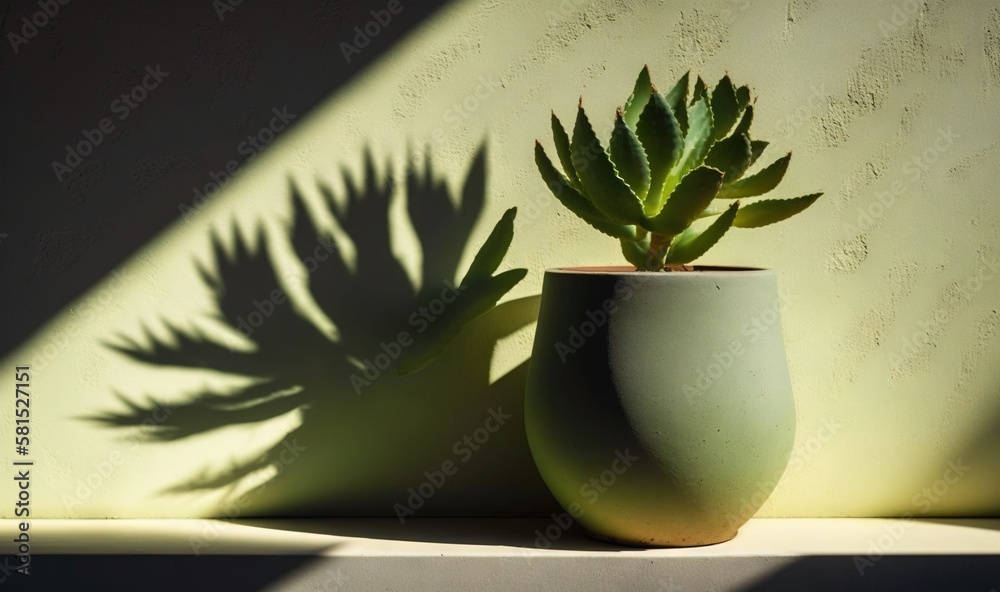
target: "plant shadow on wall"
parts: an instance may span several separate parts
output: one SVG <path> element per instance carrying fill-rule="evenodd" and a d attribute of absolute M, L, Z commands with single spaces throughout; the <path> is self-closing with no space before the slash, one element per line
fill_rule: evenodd
<path fill-rule="evenodd" d="M 493 305 L 525 275 L 525 269 L 497 271 L 513 233 L 514 209 L 504 214 L 459 282 L 459 264 L 485 205 L 486 161 L 484 146 L 475 156 L 457 201 L 433 170 L 429 154 L 420 165 L 411 158 L 405 176 L 406 212 L 423 254 L 416 286 L 390 248 L 394 227 L 389 214 L 396 192 L 390 165 L 380 181 L 372 155 L 366 151 L 362 186 L 343 171 L 343 200 L 321 183 L 323 216 L 313 216 L 300 192 L 292 184 L 293 216 L 285 239 L 302 264 L 310 298 L 334 326 L 333 336 L 310 317 L 291 289 L 286 294 L 270 256 L 280 246 L 260 229 L 252 242 L 235 231 L 235 245 L 228 254 L 219 237 L 213 237 L 214 272 L 196 261 L 200 275 L 213 292 L 217 307 L 214 317 L 243 336 L 228 343 L 167 324 L 170 340 L 146 332 L 141 340 L 121 336 L 107 345 L 149 367 L 219 372 L 246 379 L 246 386 L 230 390 L 121 396 L 125 410 L 103 410 L 89 419 L 114 428 L 140 428 L 149 441 L 163 443 L 202 436 L 228 427 L 277 420 L 291 414 L 299 420 L 296 427 L 249 455 L 236 450 L 228 457 L 206 449 L 203 469 L 164 491 L 164 495 L 217 495 L 217 513 L 232 516 L 381 515 L 472 515 L 535 514 L 555 505 L 533 466 L 524 435 L 522 401 L 527 361 L 490 384 L 491 361 L 497 341 L 534 321 L 538 310 L 536 296 Z M 334 235 L 353 243 L 354 261 L 339 245 Z"/>

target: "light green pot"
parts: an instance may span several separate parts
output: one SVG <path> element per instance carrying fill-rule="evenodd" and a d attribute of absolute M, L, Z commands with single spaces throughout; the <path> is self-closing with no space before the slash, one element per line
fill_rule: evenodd
<path fill-rule="evenodd" d="M 597 538 L 638 546 L 696 546 L 727 541 L 764 503 L 783 473 L 793 447 L 795 412 L 779 317 L 781 305 L 773 271 L 702 267 L 690 272 L 637 272 L 615 267 L 546 270 L 539 316 L 527 382 L 525 411 L 526 431 L 533 458 L 547 486 L 570 515 Z"/>

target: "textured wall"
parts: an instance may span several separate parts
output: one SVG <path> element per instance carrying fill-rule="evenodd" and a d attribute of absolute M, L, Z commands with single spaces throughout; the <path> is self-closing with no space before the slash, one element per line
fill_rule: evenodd
<path fill-rule="evenodd" d="M 518 205 L 517 235 L 505 265 L 528 267 L 531 273 L 510 295 L 511 299 L 538 294 L 546 266 L 618 263 L 617 244 L 585 227 L 547 195 L 532 162 L 532 140 L 547 139 L 549 109 L 568 119 L 580 94 L 603 137 L 643 62 L 663 87 L 691 67 L 713 81 L 728 71 L 737 82 L 749 83 L 757 93 L 756 137 L 773 140 L 768 157 L 794 150 L 791 169 L 778 193 L 784 198 L 822 190 L 826 195 L 806 213 L 778 227 L 731 232 L 704 262 L 773 267 L 786 297 L 783 326 L 797 403 L 798 439 L 788 471 L 761 513 L 772 516 L 959 515 L 1000 513 L 1000 215 L 994 190 L 1000 120 L 1000 9 L 993 2 L 744 1 L 674 2 L 581 0 L 453 2 L 295 125 L 186 222 L 172 225 L 75 305 L 64 310 L 5 362 L 45 365 L 36 377 L 37 513 L 80 516 L 168 516 L 218 512 L 219 493 L 157 494 L 210 461 L 217 467 L 263 443 L 279 440 L 297 420 L 295 414 L 167 444 L 127 444 L 114 432 L 77 418 L 120 405 L 112 394 L 181 393 L 218 378 L 176 370 L 149 371 L 101 346 L 113 334 L 140 335 L 144 323 L 163 335 L 162 316 L 191 327 L 212 302 L 191 260 L 208 261 L 211 229 L 225 233 L 232 219 L 248 230 L 262 219 L 271 233 L 280 233 L 291 212 L 287 178 L 297 179 L 314 209 L 319 202 L 316 178 L 343 193 L 340 166 L 359 172 L 366 146 L 380 164 L 391 159 L 397 178 L 408 148 L 430 143 L 435 167 L 456 193 L 480 144 L 487 144 L 487 208 L 471 242 L 479 243 L 505 207 Z M 404 402 L 405 383 L 361 412 L 406 414 L 414 440 L 384 444 L 396 429 L 379 434 L 371 458 L 389 472 L 396 451 L 419 446 L 420 429 L 440 434 L 422 455 L 414 452 L 390 496 L 405 498 L 407 485 L 419 486 L 422 471 L 451 458 L 449 444 L 482 423 L 491 395 L 449 416 L 421 416 L 424 404 Z M 514 498 L 515 512 L 547 507 L 535 484 L 509 485 L 531 477 L 519 455 L 497 473 L 490 468 L 509 445 L 524 453 L 515 429 L 472 462 L 447 504 L 474 513 L 476 498 L 492 513 Z M 529 352 L 532 332 L 502 314 L 486 323 L 508 325 L 488 366 L 490 379 L 514 375 Z M 394 248 L 413 277 L 420 264 L 402 202 L 392 206 Z M 485 383 L 467 377 L 460 359 L 450 361 L 452 374 L 428 379 L 427 392 L 467 379 L 471 393 L 487 393 Z M 290 283 L 299 308 L 319 320 L 301 285 Z M 76 330 L 51 357 L 44 349 L 72 328 Z M 279 269 L 294 267 L 291 252 L 276 253 Z M 114 470 L 100 478 L 100 467 L 120 451 Z M 9 482 L 0 482 L 2 500 L 14 496 Z M 355 489 L 342 497 L 347 505 L 363 497 Z M 511 404 L 517 394 L 505 393 L 495 403 Z M 4 405 L 3 424 L 9 425 L 11 407 Z M 322 473 L 323 461 L 315 460 L 309 470 Z M 458 423 L 422 425 L 445 418 Z"/>

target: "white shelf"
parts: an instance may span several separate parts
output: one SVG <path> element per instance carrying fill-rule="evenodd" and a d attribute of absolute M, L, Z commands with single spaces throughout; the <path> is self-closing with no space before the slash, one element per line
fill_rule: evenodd
<path fill-rule="evenodd" d="M 457 519 L 415 518 L 402 525 L 395 519 L 247 520 L 232 522 L 209 520 L 33 520 L 30 526 L 31 577 L 14 574 L 0 585 L 1 589 L 74 589 L 209 590 L 601 590 L 686 591 L 691 590 L 947 590 L 1000 591 L 1000 519 L 885 520 L 881 519 L 753 519 L 729 542 L 706 547 L 671 549 L 631 549 L 590 540 L 575 527 L 563 532 L 551 519 Z M 3 553 L 12 553 L 17 521 L 1 520 Z M 547 528 L 562 535 L 547 549 L 537 535 Z"/>

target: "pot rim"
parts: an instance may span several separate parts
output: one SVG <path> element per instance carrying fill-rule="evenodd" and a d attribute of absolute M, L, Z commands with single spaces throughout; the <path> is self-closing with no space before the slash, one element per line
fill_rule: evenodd
<path fill-rule="evenodd" d="M 771 269 L 739 266 L 707 265 L 693 265 L 694 269 L 690 271 L 680 272 L 641 271 L 632 266 L 606 265 L 608 266 L 582 266 L 560 267 L 546 269 L 545 273 L 576 275 L 601 275 L 632 276 L 641 274 L 660 275 L 664 277 L 672 277 L 692 275 L 698 276 L 711 275 L 767 275 L 775 273 Z"/>

